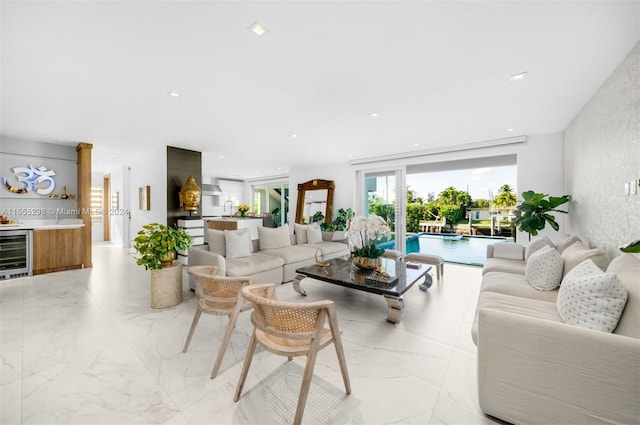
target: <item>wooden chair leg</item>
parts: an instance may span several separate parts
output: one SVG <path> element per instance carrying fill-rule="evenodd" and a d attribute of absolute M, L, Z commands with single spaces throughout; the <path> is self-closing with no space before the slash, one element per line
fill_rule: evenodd
<path fill-rule="evenodd" d="M 239 301 L 236 305 L 236 307 L 232 313 L 229 317 L 229 322 L 225 331 L 223 339 L 219 347 L 215 363 L 212 370 L 210 377 L 213 380 L 217 375 L 232 334 L 236 324 L 237 319 L 239 315 L 242 304 L 243 303 Z"/>
<path fill-rule="evenodd" d="M 190 344 L 193 335 L 196 327 L 199 321 L 199 319 L 201 315 L 201 311 L 199 307 L 198 307 L 193 318 L 191 327 L 188 334 L 185 344 L 183 348 L 183 353 L 186 353 Z"/>
<path fill-rule="evenodd" d="M 312 346 L 308 354 L 303 376 L 299 397 L 293 423 L 295 425 L 301 425 L 307 398 L 309 391 L 318 350 L 317 338 L 312 344 Z"/>
<path fill-rule="evenodd" d="M 256 333 L 254 328 L 248 347 L 245 357 L 241 374 L 239 379 L 234 397 L 234 402 L 237 402 L 239 400 L 248 372 L 257 343 L 256 338 Z"/>
<path fill-rule="evenodd" d="M 338 328 L 337 321 L 334 314 L 330 313 L 329 316 L 329 323 L 330 327 L 334 340 L 334 344 L 342 375 L 345 388 L 346 394 L 351 394 L 350 378 L 349 378 L 343 346 L 341 338 L 341 333 Z"/>

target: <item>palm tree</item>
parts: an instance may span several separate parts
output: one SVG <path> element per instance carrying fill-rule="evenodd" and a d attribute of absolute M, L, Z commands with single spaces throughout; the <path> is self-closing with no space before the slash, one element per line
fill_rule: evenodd
<path fill-rule="evenodd" d="M 513 189 L 507 184 L 505 184 L 500 187 L 498 195 L 494 198 L 493 203 L 494 206 L 500 208 L 516 205 L 517 199 Z"/>

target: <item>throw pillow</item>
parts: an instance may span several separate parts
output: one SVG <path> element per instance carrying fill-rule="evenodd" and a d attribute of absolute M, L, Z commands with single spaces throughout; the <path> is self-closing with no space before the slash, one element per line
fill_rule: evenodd
<path fill-rule="evenodd" d="M 244 229 L 234 230 L 225 230 L 224 233 L 226 248 L 226 258 L 241 258 L 250 256 L 251 252 L 251 240 L 249 230 L 245 228 Z"/>
<path fill-rule="evenodd" d="M 564 250 L 561 255 L 564 261 L 564 270 L 563 275 L 566 276 L 572 269 L 586 260 L 591 259 L 597 267 L 598 266 L 603 271 L 607 269 L 610 261 L 606 254 L 601 250 L 597 248 L 593 249 L 590 249 L 580 241 L 576 241 Z"/>
<path fill-rule="evenodd" d="M 333 233 L 332 240 L 335 241 L 341 241 L 347 239 L 347 232 L 345 231 L 334 231 Z"/>
<path fill-rule="evenodd" d="M 515 245 L 512 243 L 501 242 L 493 244 L 493 257 L 498 258 L 516 260 L 523 260 L 521 248 L 517 249 L 520 245 Z"/>
<path fill-rule="evenodd" d="M 563 280 L 558 294 L 557 303 L 558 312 L 563 322 L 580 327 L 608 332 L 613 332 L 617 325 L 627 300 L 627 291 L 618 279 L 615 273 L 604 273 L 592 260 L 588 259 L 577 266 L 568 273 Z"/>
<path fill-rule="evenodd" d="M 530 256 L 535 252 L 545 246 L 549 246 L 554 247 L 553 243 L 548 236 L 544 235 L 539 235 L 541 236 L 534 237 L 525 248 L 525 253 L 524 255 L 525 261 L 528 261 Z"/>
<path fill-rule="evenodd" d="M 528 283 L 534 288 L 541 291 L 548 291 L 556 289 L 559 286 L 562 279 L 563 261 L 556 249 L 550 246 L 545 246 L 532 254 L 526 264 L 525 269 L 525 277 Z"/>
<path fill-rule="evenodd" d="M 296 240 L 297 244 L 304 244 L 308 243 L 307 235 L 307 231 L 308 225 L 295 223 L 294 226 L 294 232 L 296 236 Z"/>
<path fill-rule="evenodd" d="M 224 231 L 220 230 L 211 229 L 207 229 L 207 240 L 209 251 L 222 256 L 226 256 L 226 249 Z"/>
<path fill-rule="evenodd" d="M 285 224 L 280 227 L 276 228 L 258 227 L 260 249 L 263 250 L 276 249 L 291 246 L 291 236 L 290 236 L 288 224 Z"/>
<path fill-rule="evenodd" d="M 307 228 L 307 235 L 308 243 L 311 244 L 315 244 L 320 243 L 323 241 L 322 237 L 322 233 L 320 228 L 318 224 L 316 223 L 309 225 Z"/>
<path fill-rule="evenodd" d="M 565 249 L 574 243 L 574 242 L 579 241 L 578 237 L 574 235 L 565 235 L 565 237 L 557 243 L 556 244 L 556 248 L 561 255 Z"/>

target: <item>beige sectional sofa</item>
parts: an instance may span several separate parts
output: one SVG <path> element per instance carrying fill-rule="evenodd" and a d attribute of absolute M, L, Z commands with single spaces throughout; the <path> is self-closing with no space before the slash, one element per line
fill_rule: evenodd
<path fill-rule="evenodd" d="M 279 283 L 293 280 L 297 268 L 312 264 L 316 261 L 348 256 L 350 252 L 348 239 L 343 235 L 336 235 L 332 232 L 319 232 L 319 229 L 313 229 L 313 233 L 317 239 L 312 241 L 304 240 L 305 243 L 298 243 L 297 234 L 290 234 L 289 226 L 285 225 L 278 228 L 258 227 L 259 238 L 252 241 L 243 229 L 236 231 L 223 231 L 208 229 L 208 244 L 194 246 L 189 249 L 188 256 L 188 265 L 206 265 L 217 266 L 217 274 L 229 276 L 253 276 L 257 283 Z M 241 249 L 235 249 L 236 245 L 241 245 Z"/>
<path fill-rule="evenodd" d="M 478 391 L 480 407 L 486 413 L 506 421 L 519 424 L 545 424 L 640 423 L 640 259 L 632 254 L 623 254 L 610 261 L 600 249 L 591 249 L 575 238 L 570 242 L 568 238 L 556 244 L 561 262 L 562 279 L 560 289 L 540 290 L 531 286 L 531 276 L 527 275 L 526 247 L 516 244 L 493 246 L 488 249 L 486 262 L 472 330 L 472 337 L 478 348 Z M 626 289 L 626 302 L 618 300 L 617 305 L 622 312 L 612 333 L 587 327 L 584 323 L 569 323 L 576 318 L 567 316 L 566 305 L 582 295 L 570 291 L 576 288 L 586 294 L 579 302 L 594 304 L 596 310 L 607 312 L 603 299 L 587 294 L 592 281 L 602 279 Z"/>

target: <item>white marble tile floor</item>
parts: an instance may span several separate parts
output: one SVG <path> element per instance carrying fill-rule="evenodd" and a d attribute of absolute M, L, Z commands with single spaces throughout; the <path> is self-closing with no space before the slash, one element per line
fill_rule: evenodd
<path fill-rule="evenodd" d="M 188 289 L 185 272 L 184 302 L 175 307 L 159 310 L 150 309 L 149 275 L 125 250 L 100 243 L 93 248 L 94 268 L 0 281 L 0 424 L 286 424 L 292 421 L 305 360 L 297 357 L 293 362 L 257 349 L 240 401 L 235 404 L 232 399 L 252 327 L 248 312 L 240 316 L 217 379 L 208 379 L 227 318 L 203 314 L 187 354 L 181 352 L 195 309 L 196 297 Z M 280 299 L 306 301 L 330 299 L 336 302 L 353 393 L 346 396 L 333 346 L 319 353 L 303 423 L 336 424 L 496 424 L 500 422 L 483 414 L 478 408 L 476 382 L 476 355 L 470 332 L 481 276 L 481 268 L 449 264 L 445 265 L 445 283 L 436 283 L 425 293 L 414 287 L 405 295 L 406 315 L 399 325 L 386 322 L 386 304 L 382 297 L 335 286 L 306 281 L 302 282 L 309 295 L 305 298 L 294 292 L 290 283 L 277 287 Z"/>

